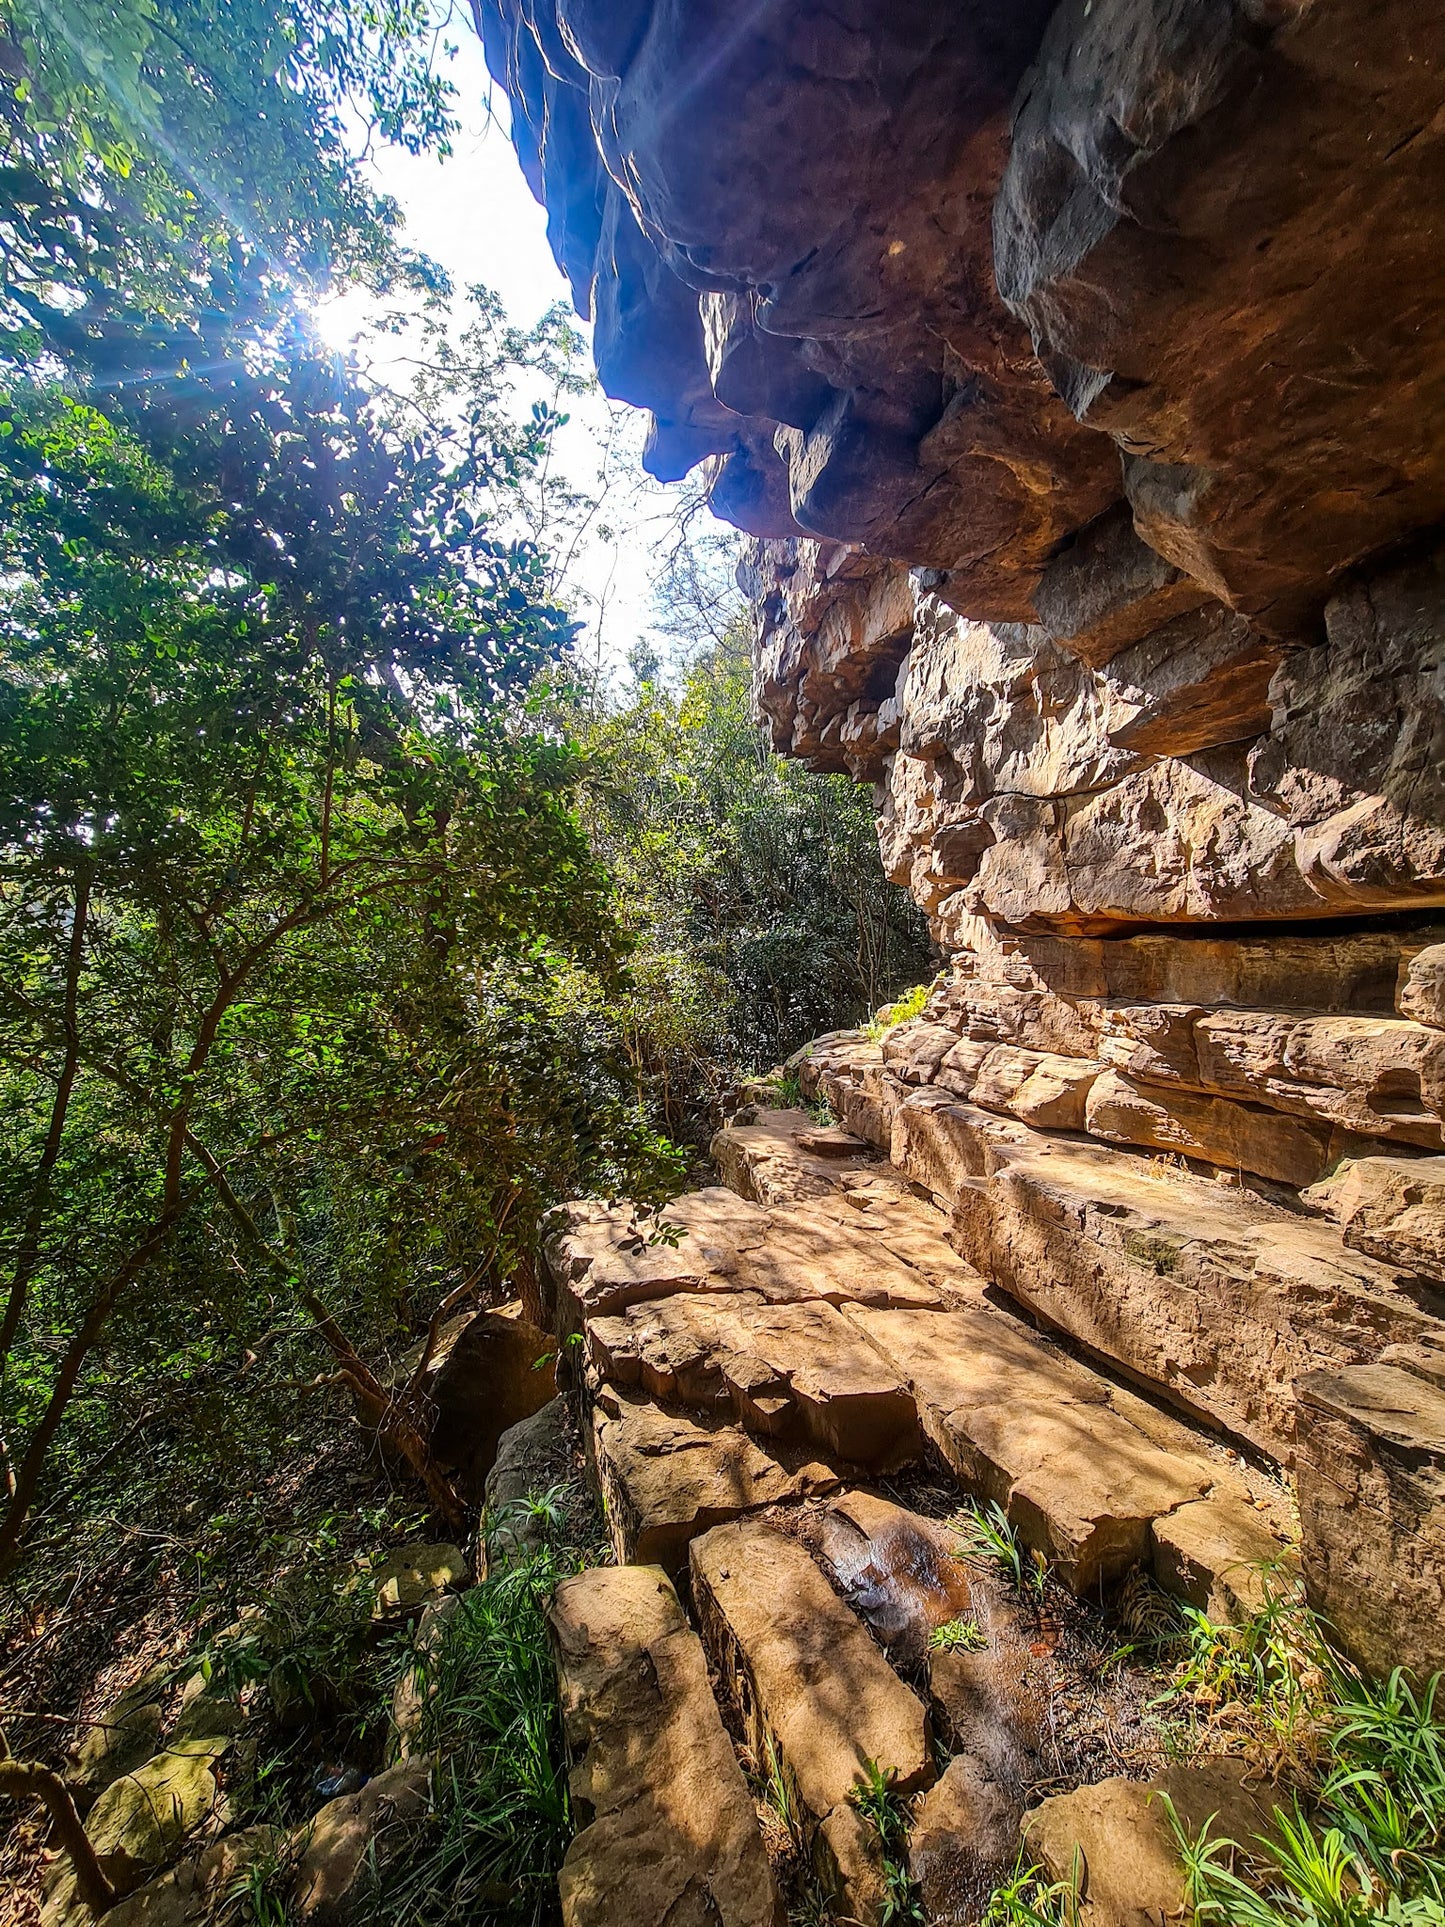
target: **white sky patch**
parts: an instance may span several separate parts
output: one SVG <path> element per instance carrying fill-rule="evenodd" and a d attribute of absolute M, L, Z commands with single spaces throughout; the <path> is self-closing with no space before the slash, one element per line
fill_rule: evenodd
<path fill-rule="evenodd" d="M 447 161 L 376 143 L 367 163 L 376 186 L 402 208 L 405 243 L 441 264 L 458 290 L 480 282 L 498 292 L 513 323 L 528 327 L 559 299 L 570 306 L 570 293 L 546 242 L 546 212 L 533 198 L 507 134 L 506 99 L 492 84 L 471 24 L 458 17 L 446 33 L 458 48 L 443 70 L 457 90 L 455 105 L 462 123 Z M 654 634 L 651 588 L 663 528 L 677 494 L 650 481 L 639 468 L 644 419 L 634 415 L 624 427 L 624 447 L 613 454 L 611 485 L 597 523 L 612 532 L 610 540 L 591 535 L 572 563 L 571 575 L 583 592 L 587 631 L 578 648 L 613 665 L 623 664 L 633 643 Z M 362 367 L 400 385 L 415 346 L 404 333 L 378 332 L 377 321 L 403 304 L 381 303 L 369 290 L 354 288 L 316 306 L 312 317 L 320 338 L 340 353 L 354 349 Z M 610 425 L 608 404 L 599 396 L 568 402 L 571 419 L 556 438 L 555 459 L 573 485 L 594 492 Z"/>

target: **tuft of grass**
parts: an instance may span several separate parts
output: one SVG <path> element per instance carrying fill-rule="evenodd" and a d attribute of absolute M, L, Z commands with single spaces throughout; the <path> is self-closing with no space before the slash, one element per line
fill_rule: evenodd
<path fill-rule="evenodd" d="M 777 1086 L 779 1107 L 786 1109 L 804 1109 L 806 1102 L 798 1073 L 790 1071 L 779 1080 Z"/>
<path fill-rule="evenodd" d="M 421 1744 L 440 1755 L 434 1779 L 435 1820 L 428 1840 L 383 1882 L 368 1916 L 375 1927 L 444 1927 L 492 1919 L 539 1927 L 556 1916 L 556 1875 L 573 1832 L 559 1705 L 545 1612 L 554 1585 L 580 1563 L 550 1545 L 463 1593 L 433 1652 L 421 1656 L 426 1688 Z"/>
<path fill-rule="evenodd" d="M 1185 1641 L 1185 1616 L 1179 1601 L 1162 1590 L 1140 1567 L 1128 1572 L 1112 1605 L 1112 1618 L 1121 1636 L 1120 1642 L 1102 1662 L 1105 1672 L 1136 1657 L 1155 1663 L 1173 1655 Z"/>
<path fill-rule="evenodd" d="M 1268 1762 L 1296 1786 L 1293 1806 L 1279 1809 L 1271 1832 L 1246 1843 L 1186 1832 L 1168 1803 L 1195 1917 L 1205 1927 L 1445 1927 L 1445 1728 L 1435 1716 L 1441 1676 L 1420 1687 L 1398 1669 L 1384 1684 L 1368 1681 L 1330 1650 L 1321 1624 L 1293 1589 L 1270 1593 L 1262 1610 L 1237 1628 L 1213 1627 L 1203 1614 L 1188 1614 L 1188 1654 L 1176 1673 L 1174 1692 L 1204 1711 L 1205 1738 Z"/>
<path fill-rule="evenodd" d="M 963 1557 L 992 1567 L 1021 1591 L 1042 1592 L 1047 1565 L 1041 1555 L 1028 1552 L 1002 1506 L 992 1500 L 985 1505 L 971 1501 L 948 1519 L 947 1527 L 960 1541 Z"/>
<path fill-rule="evenodd" d="M 1184 1708 L 1198 1746 L 1245 1752 L 1274 1774 L 1307 1779 L 1315 1769 L 1338 1682 L 1344 1677 L 1317 1618 L 1306 1605 L 1299 1585 L 1267 1574 L 1264 1601 L 1259 1611 L 1235 1626 L 1217 1624 L 1196 1608 L 1182 1605 L 1184 1655 L 1160 1704 Z"/>
<path fill-rule="evenodd" d="M 929 1632 L 928 1650 L 945 1652 L 985 1650 L 988 1641 L 973 1617 L 959 1616 L 942 1624 Z"/>
<path fill-rule="evenodd" d="M 863 1778 L 850 1793 L 852 1804 L 877 1833 L 884 1878 L 884 1896 L 881 1917 L 882 1927 L 898 1922 L 924 1924 L 925 1918 L 918 1890 L 908 1871 L 908 1815 L 905 1805 L 893 1788 L 893 1770 L 882 1768 L 876 1760 L 868 1759 L 863 1764 Z"/>
<path fill-rule="evenodd" d="M 1027 1865 L 1021 1855 L 1012 1873 L 992 1894 L 981 1917 L 980 1927 L 1078 1927 L 1081 1866 L 1076 1861 L 1071 1879 L 1048 1883 L 1037 1865 Z"/>

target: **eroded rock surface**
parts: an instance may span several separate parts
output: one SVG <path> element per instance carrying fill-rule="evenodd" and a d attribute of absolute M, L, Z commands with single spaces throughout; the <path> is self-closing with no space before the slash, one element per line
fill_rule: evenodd
<path fill-rule="evenodd" d="M 714 1703 L 703 1650 L 664 1574 L 646 1565 L 584 1572 L 561 1582 L 550 1609 L 575 1797 L 588 1820 L 569 1847 L 560 1875 L 562 1916 L 568 1927 L 610 1927 L 622 1918 L 644 1927 L 711 1921 L 726 1927 L 780 1927 L 782 1910 L 746 1784 Z"/>

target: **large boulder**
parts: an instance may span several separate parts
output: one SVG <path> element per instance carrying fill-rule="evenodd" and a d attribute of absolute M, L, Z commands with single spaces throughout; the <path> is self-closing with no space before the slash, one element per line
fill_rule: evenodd
<path fill-rule="evenodd" d="M 186 1837 L 205 1821 L 218 1803 L 219 1791 L 214 1766 L 229 1744 L 223 1739 L 206 1738 L 182 1741 L 111 1782 L 100 1795 L 88 1817 L 85 1828 L 104 1872 L 120 1894 L 130 1891 L 177 1856 Z"/>

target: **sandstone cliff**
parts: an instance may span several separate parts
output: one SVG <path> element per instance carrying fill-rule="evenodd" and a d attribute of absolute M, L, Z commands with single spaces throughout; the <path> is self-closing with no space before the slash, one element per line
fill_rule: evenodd
<path fill-rule="evenodd" d="M 1034 0 L 743 7 L 689 0 L 477 0 L 487 54 L 610 393 L 652 412 L 648 465 L 664 478 L 704 465 L 714 511 L 749 533 L 758 702 L 777 749 L 874 785 L 884 868 L 925 907 L 947 962 L 923 1018 L 876 1044 L 850 1036 L 814 1054 L 803 1070 L 851 1128 L 949 1216 L 951 1244 L 989 1284 L 1101 1365 L 1297 1477 L 1309 1585 L 1367 1664 L 1445 1662 L 1445 1351 L 1445 263 L 1436 220 L 1445 165 L 1445 14 L 1430 0 Z"/>

